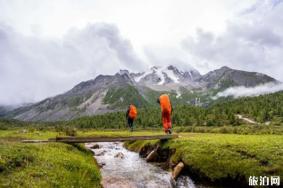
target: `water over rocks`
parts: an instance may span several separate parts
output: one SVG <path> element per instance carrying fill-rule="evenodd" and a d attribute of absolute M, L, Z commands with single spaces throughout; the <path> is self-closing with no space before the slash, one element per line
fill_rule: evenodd
<path fill-rule="evenodd" d="M 101 184 L 106 188 L 161 188 L 170 188 L 174 187 L 183 188 L 187 187 L 194 188 L 194 185 L 192 181 L 189 177 L 184 177 L 178 178 L 177 182 L 174 181 L 171 175 L 171 172 L 165 170 L 158 166 L 153 163 L 147 163 L 145 159 L 141 158 L 138 153 L 133 152 L 129 151 L 123 147 L 122 143 L 116 142 L 114 143 L 99 143 L 99 148 L 90 150 L 96 152 L 94 156 L 98 163 L 101 168 L 102 180 Z M 168 151 L 166 151 L 163 156 L 156 157 L 158 160 L 165 161 L 164 156 L 168 155 Z M 94 144 L 87 144 L 86 146 L 89 148 Z M 161 150 L 157 148 L 158 152 L 161 152 Z M 180 178 L 182 182 L 178 182 Z"/>

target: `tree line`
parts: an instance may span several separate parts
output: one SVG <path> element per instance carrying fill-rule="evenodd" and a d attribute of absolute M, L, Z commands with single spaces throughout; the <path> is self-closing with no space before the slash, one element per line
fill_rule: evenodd
<path fill-rule="evenodd" d="M 277 93 L 254 97 L 245 97 L 233 100 L 225 98 L 220 99 L 212 105 L 206 108 L 189 105 L 174 105 L 173 103 L 174 108 L 172 116 L 172 120 L 173 126 L 179 126 L 183 127 L 188 126 L 222 126 L 226 125 L 237 126 L 245 123 L 235 116 L 237 113 L 251 118 L 260 123 L 270 122 L 273 125 L 283 125 L 283 92 L 279 92 Z M 107 114 L 82 117 L 70 121 L 50 122 L 46 123 L 34 122 L 24 123 L 19 121 L 5 120 L 0 121 L 0 127 L 26 126 L 27 125 L 40 127 L 41 126 L 56 126 L 60 127 L 69 126 L 80 128 L 112 129 L 119 129 L 126 128 L 125 113 L 123 110 L 118 112 L 108 113 Z M 150 106 L 138 109 L 138 116 L 135 122 L 135 126 L 142 129 L 149 128 L 161 128 L 161 112 L 159 107 Z"/>

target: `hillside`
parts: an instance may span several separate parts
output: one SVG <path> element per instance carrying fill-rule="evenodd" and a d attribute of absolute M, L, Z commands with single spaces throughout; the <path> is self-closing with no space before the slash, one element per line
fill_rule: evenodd
<path fill-rule="evenodd" d="M 233 86 L 237 86 L 254 87 L 258 85 L 270 82 L 274 82 L 277 81 L 273 78 L 269 76 L 260 73 L 254 72 L 248 72 L 239 70 L 235 70 L 225 66 L 218 69 L 210 72 L 202 76 L 199 80 L 199 81 L 204 82 L 206 83 L 206 87 L 211 88 L 225 88 Z"/>
<path fill-rule="evenodd" d="M 6 118 L 13 118 L 26 121 L 47 121 L 68 120 L 80 117 L 107 113 L 121 110 L 125 110 L 130 103 L 134 104 L 138 107 L 152 107 L 157 106 L 156 99 L 161 93 L 170 93 L 172 102 L 176 105 L 189 104 L 199 106 L 208 106 L 212 101 L 212 97 L 220 91 L 233 86 L 256 86 L 264 83 L 275 82 L 279 82 L 274 79 L 266 75 L 258 73 L 236 70 L 225 67 L 216 70 L 203 75 L 193 68 L 186 70 L 179 70 L 177 67 L 171 66 L 165 67 L 152 67 L 149 71 L 138 73 L 131 73 L 127 70 L 123 70 L 113 75 L 99 75 L 94 79 L 80 83 L 67 92 L 44 100 L 34 104 L 18 108 L 8 113 L 4 113 Z"/>
<path fill-rule="evenodd" d="M 223 111 L 226 113 L 241 114 L 252 118 L 256 121 L 262 123 L 268 122 L 272 122 L 273 124 L 277 124 L 279 125 L 283 123 L 283 91 L 275 93 L 264 95 L 256 97 L 245 97 L 230 101 L 224 98 L 220 99 L 221 102 L 219 102 L 212 107 L 216 112 L 223 113 Z"/>
<path fill-rule="evenodd" d="M 16 108 L 18 107 L 12 106 L 0 106 L 0 117 L 4 116 Z"/>
<path fill-rule="evenodd" d="M 230 125 L 234 126 L 245 125 L 246 123 L 235 116 L 236 114 L 240 114 L 250 118 L 264 125 L 269 121 L 268 125 L 273 126 L 283 126 L 283 92 L 277 92 L 277 93 L 255 97 L 247 97 L 234 100 L 222 99 L 217 102 L 208 108 L 185 105 L 174 105 L 173 120 L 173 126 L 184 127 L 197 126 L 214 127 L 218 127 Z M 76 126 L 80 128 L 101 128 L 105 129 L 114 128 L 125 128 L 125 116 L 124 112 L 115 112 L 102 115 L 78 118 L 64 123 L 64 126 Z M 142 128 L 161 128 L 160 113 L 160 109 L 156 107 L 147 108 L 139 109 L 139 115 L 135 122 L 136 126 Z"/>

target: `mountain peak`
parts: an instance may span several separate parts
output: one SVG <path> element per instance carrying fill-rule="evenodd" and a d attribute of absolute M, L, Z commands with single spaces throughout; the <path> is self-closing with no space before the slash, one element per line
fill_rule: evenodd
<path fill-rule="evenodd" d="M 220 68 L 213 71 L 208 72 L 208 73 L 201 77 L 201 81 L 205 82 L 207 88 L 226 88 L 234 86 L 254 87 L 260 84 L 262 84 L 270 82 L 276 82 L 276 80 L 275 79 L 264 74 L 260 74 L 256 72 L 251 72 L 239 70 L 232 69 L 226 66 L 224 66 Z"/>
<path fill-rule="evenodd" d="M 151 72 L 152 71 L 156 71 L 162 68 L 163 67 L 157 66 L 154 66 L 150 67 Z"/>
<path fill-rule="evenodd" d="M 192 100 L 191 92 L 197 90 L 202 96 L 206 96 L 213 89 L 224 89 L 229 87 L 238 86 L 252 87 L 269 82 L 275 82 L 276 80 L 264 74 L 253 72 L 248 72 L 229 68 L 225 66 L 201 76 L 198 71 L 188 66 L 188 69 L 182 69 L 172 65 L 162 67 L 154 66 L 145 72 L 137 73 L 132 73 L 127 70 L 121 70 L 114 75 L 99 75 L 94 79 L 82 82 L 67 92 L 57 96 L 50 98 L 29 106 L 10 111 L 12 118 L 31 121 L 46 120 L 51 121 L 69 119 L 85 115 L 90 115 L 122 110 L 130 103 L 135 102 L 141 106 L 145 105 L 152 104 L 154 94 L 158 95 L 162 91 L 176 94 L 176 100 L 183 103 Z M 6 109 L 0 108 L 0 115 L 6 113 Z"/>
<path fill-rule="evenodd" d="M 170 69 L 172 70 L 175 69 L 179 69 L 177 67 L 172 65 L 168 65 L 167 68 L 167 69 L 171 70 Z"/>
<path fill-rule="evenodd" d="M 227 66 L 223 66 L 219 69 L 222 70 L 233 70 L 229 67 Z"/>
<path fill-rule="evenodd" d="M 179 73 L 184 71 L 180 71 L 176 66 L 170 65 L 165 68 L 168 70 L 172 70 L 174 72 L 178 72 Z"/>
<path fill-rule="evenodd" d="M 198 79 L 201 76 L 199 72 L 189 66 L 188 65 L 189 69 L 185 71 L 176 67 L 177 66 L 171 65 L 170 65 L 162 67 L 160 66 L 153 66 L 148 70 L 144 72 L 140 73 L 130 73 L 130 74 L 134 80 L 138 83 L 149 85 L 165 85 L 174 83 L 175 84 L 179 84 L 184 85 L 188 84 L 194 80 Z"/>
<path fill-rule="evenodd" d="M 128 70 L 124 69 L 121 69 L 119 72 L 120 75 L 124 75 L 123 74 L 129 75 L 130 74 Z"/>

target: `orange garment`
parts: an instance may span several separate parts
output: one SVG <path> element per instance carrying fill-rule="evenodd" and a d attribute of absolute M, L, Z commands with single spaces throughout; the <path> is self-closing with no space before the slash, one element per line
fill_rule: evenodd
<path fill-rule="evenodd" d="M 162 114 L 162 119 L 163 127 L 166 133 L 169 128 L 170 130 L 172 125 L 171 120 L 171 113 L 172 109 L 170 100 L 168 95 L 164 94 L 159 97 L 159 98 Z"/>
<path fill-rule="evenodd" d="M 129 108 L 129 112 L 128 116 L 132 119 L 135 119 L 137 116 L 137 109 L 134 105 L 130 105 Z"/>
<path fill-rule="evenodd" d="M 171 103 L 168 95 L 164 94 L 160 96 L 159 99 L 162 113 L 164 110 L 169 112 L 171 115 Z"/>
<path fill-rule="evenodd" d="M 170 111 L 165 110 L 163 111 L 162 112 L 162 122 L 165 133 L 166 132 L 170 129 L 171 129 L 172 125 L 171 120 L 171 113 L 168 112 Z"/>

